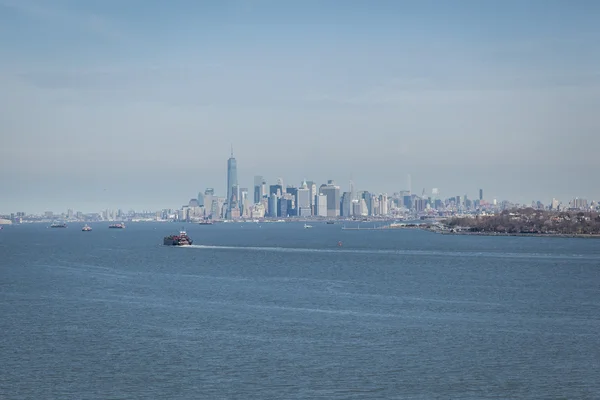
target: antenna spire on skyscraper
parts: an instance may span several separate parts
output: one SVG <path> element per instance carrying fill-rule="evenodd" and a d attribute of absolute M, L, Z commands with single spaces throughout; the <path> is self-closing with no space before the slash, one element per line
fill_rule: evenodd
<path fill-rule="evenodd" d="M 231 144 L 231 156 L 233 159 L 233 144 Z"/>

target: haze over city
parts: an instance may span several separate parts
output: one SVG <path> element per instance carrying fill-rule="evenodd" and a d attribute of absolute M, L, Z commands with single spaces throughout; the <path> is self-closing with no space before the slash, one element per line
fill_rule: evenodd
<path fill-rule="evenodd" d="M 226 161 L 233 143 L 241 187 L 252 187 L 253 175 L 262 175 L 270 183 L 283 176 L 286 183 L 299 185 L 304 178 L 323 183 L 332 178 L 346 189 L 350 177 L 357 188 L 384 194 L 406 189 L 406 175 L 411 174 L 413 192 L 439 187 L 442 197 L 468 194 L 474 197 L 482 186 L 491 197 L 521 202 L 600 198 L 598 179 L 600 135 L 600 49 L 600 3 L 589 1 L 418 2 L 400 1 L 361 2 L 191 1 L 105 1 L 101 2 L 0 0 L 0 183 L 0 212 L 77 209 L 91 211 L 114 207 L 155 209 L 180 206 L 208 186 L 224 196 L 226 189 Z"/>

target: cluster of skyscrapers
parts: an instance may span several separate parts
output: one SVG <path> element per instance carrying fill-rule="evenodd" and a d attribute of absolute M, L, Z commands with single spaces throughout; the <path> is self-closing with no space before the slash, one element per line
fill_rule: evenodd
<path fill-rule="evenodd" d="M 365 191 L 356 193 L 351 182 L 349 192 L 341 192 L 341 188 L 332 180 L 319 186 L 313 181 L 304 181 L 297 187 L 293 185 L 285 186 L 282 178 L 278 178 L 274 184 L 268 185 L 265 179 L 261 176 L 254 176 L 254 185 L 251 195 L 248 188 L 240 187 L 238 180 L 237 161 L 231 150 L 231 155 L 227 162 L 227 192 L 224 198 L 216 196 L 212 187 L 199 194 L 197 199 L 192 199 L 184 213 L 190 218 L 230 219 L 247 218 L 259 218 L 314 217 L 333 218 L 345 216 L 387 215 L 389 207 L 387 195 L 382 194 L 377 196 Z"/>
<path fill-rule="evenodd" d="M 433 215 L 438 216 L 472 213 L 494 213 L 503 210 L 524 207 L 561 211 L 565 210 L 600 211 L 600 204 L 595 201 L 589 202 L 585 199 L 577 198 L 564 205 L 555 198 L 546 206 L 537 200 L 528 205 L 517 204 L 507 201 L 485 200 L 483 190 L 479 188 L 478 199 L 471 200 L 466 196 L 453 196 L 442 200 L 438 188 L 432 188 L 430 195 L 423 190 L 420 196 L 411 192 L 411 179 L 409 174 L 407 182 L 408 190 L 396 192 L 389 196 L 385 194 L 374 194 L 367 191 L 356 191 L 353 182 L 349 181 L 349 190 L 342 192 L 340 187 L 332 180 L 320 185 L 313 181 L 304 180 L 299 186 L 285 185 L 281 177 L 269 186 L 263 176 L 255 176 L 253 189 L 240 187 L 238 180 L 237 162 L 232 149 L 230 157 L 227 161 L 227 188 L 225 197 L 215 195 L 214 188 L 208 188 L 177 210 L 165 209 L 159 211 L 127 212 L 108 210 L 99 213 L 85 214 L 71 209 L 57 216 L 49 211 L 42 215 L 29 215 L 24 212 L 13 213 L 9 215 L 0 215 L 0 224 L 4 223 L 44 221 L 59 218 L 63 220 L 95 221 L 100 220 L 174 220 L 183 221 L 252 219 L 297 217 L 302 218 L 325 218 L 323 219 L 373 217 L 378 218 Z"/>
<path fill-rule="evenodd" d="M 438 188 L 431 189 L 431 194 L 426 194 L 424 189 L 420 196 L 410 192 L 411 180 L 408 176 L 408 190 L 400 191 L 389 196 L 385 194 L 374 194 L 367 191 L 355 191 L 353 182 L 349 182 L 349 191 L 344 191 L 332 180 L 320 185 L 313 181 L 303 181 L 299 186 L 285 185 L 282 178 L 278 178 L 274 184 L 270 184 L 261 176 L 254 176 L 254 188 L 240 187 L 238 180 L 237 162 L 232 149 L 230 157 L 227 161 L 227 189 L 225 197 L 216 196 L 213 188 L 209 188 L 199 194 L 173 216 L 169 214 L 169 218 L 188 220 L 211 219 L 222 219 L 233 220 L 237 219 L 280 218 L 294 217 L 307 218 L 313 217 L 331 219 L 341 217 L 347 218 L 364 217 L 394 217 L 409 213 L 413 215 L 435 214 L 440 216 L 458 213 L 479 212 L 496 212 L 503 209 L 509 209 L 519 205 L 507 201 L 497 202 L 494 198 L 491 202 L 484 199 L 483 189 L 479 189 L 479 198 L 473 200 L 465 196 L 453 196 L 442 200 Z M 546 208 L 540 201 L 531 203 L 533 208 Z M 588 205 L 585 201 L 578 200 L 575 206 Z M 554 200 L 548 209 L 558 209 Z"/>
<path fill-rule="evenodd" d="M 469 199 L 467 195 L 449 197 L 442 200 L 438 188 L 434 188 L 427 195 L 424 188 L 420 196 L 411 192 L 411 178 L 408 174 L 407 185 L 408 189 L 391 194 L 374 194 L 367 191 L 356 191 L 353 182 L 349 181 L 349 190 L 342 192 L 340 187 L 332 180 L 320 185 L 313 181 L 304 181 L 297 187 L 293 185 L 285 185 L 281 177 L 269 186 L 263 176 L 255 176 L 253 188 L 240 187 L 238 180 L 237 162 L 232 149 L 230 157 L 227 161 L 227 183 L 226 196 L 216 196 L 213 188 L 208 188 L 179 209 L 164 209 L 160 211 L 125 212 L 108 209 L 99 213 L 84 214 L 71 208 L 65 213 L 57 215 L 49 210 L 42 215 L 32 215 L 20 212 L 0 216 L 0 224 L 54 220 L 58 218 L 65 221 L 168 220 L 186 221 L 251 219 L 296 217 L 301 218 L 323 218 L 327 219 L 372 217 L 379 218 L 393 218 L 411 216 L 448 216 L 458 214 L 481 213 L 495 213 L 503 210 L 526 207 L 556 211 L 572 210 L 589 211 L 600 211 L 600 203 L 580 198 L 575 198 L 565 204 L 554 198 L 547 206 L 538 201 L 533 201 L 531 205 L 514 203 L 507 201 L 485 200 L 483 190 L 479 188 L 478 199 Z"/>
<path fill-rule="evenodd" d="M 261 176 L 254 176 L 254 185 L 251 191 L 244 187 L 240 187 L 238 180 L 237 162 L 232 149 L 230 157 L 227 161 L 227 186 L 226 197 L 215 196 L 214 189 L 210 188 L 198 194 L 197 199 L 193 199 L 181 211 L 181 217 L 188 219 L 222 219 L 257 218 L 316 217 L 329 218 L 346 217 L 385 216 L 411 210 L 421 212 L 442 202 L 435 197 L 438 193 L 437 189 L 432 190 L 433 199 L 416 196 L 407 191 L 396 193 L 391 197 L 386 194 L 374 194 L 367 191 L 356 191 L 351 181 L 349 185 L 349 191 L 342 192 L 341 188 L 332 180 L 320 185 L 313 181 L 303 181 L 299 186 L 285 185 L 282 178 L 278 178 L 274 184 L 270 184 Z M 460 195 L 457 200 L 453 200 L 461 202 Z M 480 190 L 481 201 L 483 195 Z"/>

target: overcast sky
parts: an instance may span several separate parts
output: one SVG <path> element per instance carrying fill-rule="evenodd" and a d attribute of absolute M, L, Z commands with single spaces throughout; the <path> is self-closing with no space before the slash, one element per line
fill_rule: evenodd
<path fill-rule="evenodd" d="M 407 173 L 411 173 L 413 193 L 437 187 L 442 196 L 476 195 L 481 187 L 487 199 L 549 202 L 552 197 L 600 199 L 600 1 L 415 1 L 289 1 L 13 0 L 0 0 L 0 212 L 78 209 L 90 212 L 112 207 L 151 209 L 180 206 L 208 186 L 225 195 L 226 163 L 233 142 L 241 186 L 252 187 L 252 175 L 262 175 L 270 182 L 282 176 L 285 184 L 299 184 L 303 178 L 320 182 L 333 178 L 346 191 L 351 177 L 359 190 L 390 193 L 407 188 Z"/>

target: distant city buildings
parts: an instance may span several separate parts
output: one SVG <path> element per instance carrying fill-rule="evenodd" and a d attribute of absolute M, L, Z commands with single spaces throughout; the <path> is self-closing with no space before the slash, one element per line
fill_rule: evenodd
<path fill-rule="evenodd" d="M 253 194 L 254 204 L 256 204 L 260 203 L 262 196 L 263 198 L 263 193 L 262 186 L 263 188 L 263 183 L 265 183 L 262 176 L 257 175 L 255 176 L 254 177 L 254 181 Z"/>
<path fill-rule="evenodd" d="M 499 202 L 494 198 L 491 202 L 484 200 L 483 188 L 478 189 L 478 200 L 470 200 L 466 194 L 442 198 L 439 188 L 432 188 L 429 197 L 424 188 L 420 196 L 411 192 L 412 181 L 410 175 L 406 175 L 408 190 L 401 190 L 391 195 L 384 193 L 376 194 L 366 190 L 357 191 L 351 179 L 345 192 L 332 179 L 322 184 L 304 179 L 298 187 L 292 184 L 284 185 L 284 179 L 279 177 L 269 185 L 263 175 L 254 175 L 252 188 L 240 187 L 238 180 L 238 166 L 232 150 L 227 162 L 226 191 L 225 196 L 217 196 L 213 188 L 207 188 L 178 209 L 165 209 L 158 211 L 124 212 L 119 209 L 106 209 L 98 213 L 85 214 L 70 208 L 58 215 L 49 210 L 40 215 L 30 215 L 20 212 L 0 216 L 0 224 L 58 220 L 71 221 L 133 221 L 140 220 L 193 222 L 207 220 L 225 220 L 276 218 L 319 218 L 328 219 L 399 218 L 440 217 L 465 214 L 493 214 L 507 209 L 527 207 L 556 211 L 600 211 L 598 202 L 576 197 L 564 204 L 554 197 L 546 206 L 542 201 L 536 200 L 527 205 L 517 204 L 504 200 Z"/>
<path fill-rule="evenodd" d="M 576 198 L 570 202 L 570 208 L 577 209 L 583 209 L 588 208 L 588 202 L 586 199 Z"/>
<path fill-rule="evenodd" d="M 320 217 L 327 217 L 328 215 L 327 202 L 327 195 L 322 193 L 321 193 L 315 196 L 315 214 L 313 215 Z"/>
<path fill-rule="evenodd" d="M 307 183 L 305 179 L 301 186 L 297 191 L 297 200 L 296 204 L 298 212 L 298 216 L 307 217 L 312 215 L 311 200 L 311 188 L 310 190 Z"/>
<path fill-rule="evenodd" d="M 321 185 L 319 189 L 319 193 L 325 195 L 327 200 L 326 213 L 326 217 L 336 217 L 340 216 L 340 199 L 340 187 L 336 185 L 333 180 L 328 180 L 327 184 Z"/>

